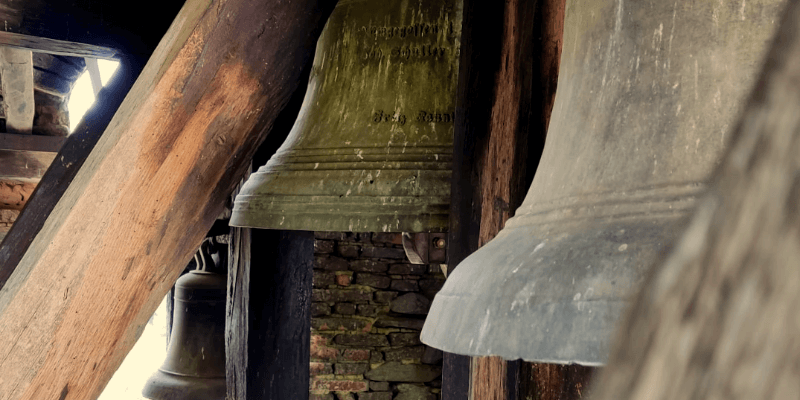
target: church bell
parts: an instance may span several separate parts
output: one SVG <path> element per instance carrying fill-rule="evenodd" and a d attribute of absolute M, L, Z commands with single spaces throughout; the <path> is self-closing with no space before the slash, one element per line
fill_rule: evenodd
<path fill-rule="evenodd" d="M 225 400 L 226 394 L 225 344 L 226 275 L 210 271 L 208 255 L 202 247 L 195 258 L 199 269 L 193 270 L 179 278 L 175 285 L 173 323 L 166 359 L 162 365 L 148 380 L 142 392 L 145 398 L 157 400 Z"/>
<path fill-rule="evenodd" d="M 294 126 L 282 146 L 268 162 L 249 178 L 236 198 L 230 224 L 234 226 L 296 230 L 398 232 L 445 231 L 448 225 L 455 92 L 458 68 L 461 9 L 459 0 L 339 0 L 319 39 L 305 99 Z"/>
<path fill-rule="evenodd" d="M 640 285 L 648 268 L 670 248 L 719 161 L 746 95 L 750 92 L 785 2 L 769 0 L 741 3 L 598 0 L 567 0 L 563 49 L 555 104 L 542 158 L 526 199 L 498 236 L 462 262 L 453 272 L 435 298 L 421 334 L 422 342 L 445 351 L 472 356 L 494 356 L 538 362 L 596 366 L 606 363 L 615 324 Z"/>

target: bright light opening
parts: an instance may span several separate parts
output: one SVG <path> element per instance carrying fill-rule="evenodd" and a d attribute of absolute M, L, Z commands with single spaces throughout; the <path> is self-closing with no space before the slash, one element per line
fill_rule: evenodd
<path fill-rule="evenodd" d="M 68 108 L 70 123 L 70 134 L 75 128 L 88 110 L 95 103 L 95 98 L 88 69 L 76 81 L 71 91 L 68 104 Z M 102 85 L 106 85 L 118 68 L 119 62 L 115 61 L 99 59 L 98 63 Z"/>

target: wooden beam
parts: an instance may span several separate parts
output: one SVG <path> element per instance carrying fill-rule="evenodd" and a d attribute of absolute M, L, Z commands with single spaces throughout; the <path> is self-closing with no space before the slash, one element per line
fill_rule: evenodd
<path fill-rule="evenodd" d="M 0 31 L 0 46 L 3 46 L 31 51 L 56 55 L 94 58 L 114 60 L 118 60 L 120 51 L 112 48 L 87 44 L 21 34 Z"/>
<path fill-rule="evenodd" d="M 5 107 L 6 128 L 9 133 L 31 134 L 35 112 L 32 51 L 28 50 L 8 47 L 0 47 L 0 72 L 2 84 L 3 103 Z"/>
<path fill-rule="evenodd" d="M 58 137 L 34 135 L 28 135 L 4 133 L 0 133 L 0 150 L 25 151 L 44 152 L 57 153 L 66 141 L 67 137 Z"/>
<path fill-rule="evenodd" d="M 212 225 L 256 149 L 299 84 L 301 73 L 312 60 L 316 39 L 336 1 L 253 2 L 244 0 L 211 1 L 191 0 L 184 7 L 101 138 L 0 292 L 0 364 L 0 397 L 8 400 L 54 398 L 65 400 L 97 397 L 138 337 L 144 325 Z"/>
<path fill-rule="evenodd" d="M 698 204 L 690 223 L 670 255 L 655 267 L 639 293 L 631 303 L 633 307 L 621 323 L 608 364 L 597 383 L 593 399 L 604 400 L 651 399 L 784 399 L 797 397 L 800 379 L 798 338 L 800 334 L 800 267 L 800 109 L 800 1 L 791 0 L 783 14 L 783 20 L 764 64 L 764 68 L 739 122 L 730 137 L 731 142 L 706 195 Z"/>

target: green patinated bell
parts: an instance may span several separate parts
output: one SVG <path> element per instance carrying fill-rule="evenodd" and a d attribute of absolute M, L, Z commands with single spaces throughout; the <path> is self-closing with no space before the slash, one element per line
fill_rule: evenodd
<path fill-rule="evenodd" d="M 306 97 L 296 122 L 286 141 L 268 163 L 250 177 L 235 200 L 231 226 L 297 230 L 398 232 L 445 231 L 448 226 L 455 93 L 458 67 L 461 8 L 459 0 L 343 0 L 337 5 L 319 40 Z"/>

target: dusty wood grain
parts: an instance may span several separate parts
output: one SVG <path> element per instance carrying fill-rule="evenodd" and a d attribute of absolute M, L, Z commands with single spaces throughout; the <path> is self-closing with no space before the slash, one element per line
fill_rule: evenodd
<path fill-rule="evenodd" d="M 12 48 L 63 56 L 86 57 L 114 60 L 118 58 L 120 50 L 112 48 L 87 44 L 47 38 L 0 31 L 0 45 Z"/>
<path fill-rule="evenodd" d="M 595 400 L 649 399 L 795 399 L 800 391 L 800 343 L 797 339 L 800 334 L 800 268 L 800 113 L 800 2 L 792 0 L 789 4 L 759 81 L 731 138 L 731 143 L 706 197 L 699 203 L 691 222 L 673 251 L 653 272 L 636 299 L 616 338 L 616 345 L 595 389 Z"/>
<path fill-rule="evenodd" d="M 62 137 L 31 135 L 12 134 L 6 133 L 0 133 L 0 150 L 27 151 L 57 153 L 61 148 L 68 138 Z"/>
<path fill-rule="evenodd" d="M 334 2 L 298 1 L 289 2 L 188 1 L 105 132 L 0 292 L 0 371 L 0 399 L 80 399 L 96 397 L 137 338 L 148 319 L 211 226 L 260 141 L 268 133 L 275 118 L 297 87 L 301 71 L 311 61 L 315 41 Z"/>

